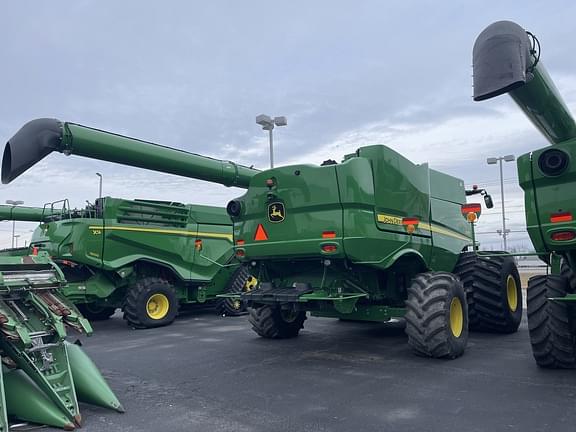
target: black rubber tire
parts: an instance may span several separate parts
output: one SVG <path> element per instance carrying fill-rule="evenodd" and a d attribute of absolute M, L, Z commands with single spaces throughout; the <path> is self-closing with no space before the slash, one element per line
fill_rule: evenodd
<path fill-rule="evenodd" d="M 521 322 L 523 307 L 521 283 L 519 273 L 513 257 L 503 255 L 486 257 L 480 256 L 473 257 L 473 252 L 462 253 L 454 272 L 461 280 L 467 295 L 467 300 L 469 308 L 469 331 L 496 333 L 513 333 L 517 331 Z M 509 277 L 513 279 L 515 287 L 516 302 L 513 308 L 508 299 L 507 286 Z"/>
<path fill-rule="evenodd" d="M 82 315 L 90 321 L 101 321 L 109 319 L 115 312 L 117 308 L 111 307 L 106 307 L 98 306 L 94 304 L 90 303 L 84 304 L 76 304 L 77 309 L 79 310 Z"/>
<path fill-rule="evenodd" d="M 474 331 L 478 326 L 478 319 L 474 302 L 474 298 L 473 294 L 475 277 L 478 260 L 478 256 L 476 252 L 462 252 L 456 266 L 453 272 L 461 281 L 465 290 L 468 307 L 468 327 L 470 331 Z"/>
<path fill-rule="evenodd" d="M 572 293 L 576 292 L 576 276 L 574 272 L 565 260 L 566 259 L 562 259 L 561 261 L 560 270 L 560 274 L 568 280 L 569 286 L 569 292 Z"/>
<path fill-rule="evenodd" d="M 262 337 L 273 339 L 280 339 L 293 338 L 298 336 L 299 332 L 303 327 L 303 323 L 307 318 L 305 311 L 294 313 L 294 317 L 288 321 L 284 318 L 282 310 L 278 307 L 265 305 L 255 308 L 249 308 L 249 321 L 252 326 L 252 330 Z"/>
<path fill-rule="evenodd" d="M 128 289 L 123 309 L 124 313 L 124 318 L 132 328 L 150 328 L 164 326 L 171 324 L 175 319 L 178 313 L 179 303 L 176 295 L 176 291 L 172 284 L 164 279 L 156 277 L 144 277 Z M 148 300 L 155 294 L 163 294 L 168 300 L 168 311 L 161 319 L 154 319 L 148 314 L 147 307 Z"/>
<path fill-rule="evenodd" d="M 247 313 L 246 305 L 238 300 L 227 298 L 220 298 L 216 300 L 215 309 L 219 315 L 234 316 L 239 316 Z M 242 266 L 234 272 L 229 281 L 225 293 L 241 293 L 245 291 L 245 286 L 249 279 L 253 277 L 245 266 Z"/>
<path fill-rule="evenodd" d="M 556 301 L 548 301 L 549 297 L 564 297 L 569 290 L 569 283 L 566 278 L 556 275 L 543 275 L 529 278 L 527 294 L 528 325 L 533 354 L 538 366 L 544 368 L 576 368 L 576 333 L 570 312 L 570 307 L 567 303 Z"/>
<path fill-rule="evenodd" d="M 466 348 L 468 337 L 468 321 L 466 295 L 462 284 L 458 277 L 449 272 L 430 272 L 416 275 L 408 289 L 408 298 L 406 304 L 407 311 L 405 316 L 406 324 L 406 333 L 408 337 L 408 343 L 416 354 L 429 357 L 453 359 L 462 355 Z M 462 322 L 459 334 L 455 334 L 450 325 L 450 319 L 452 300 L 457 298 L 461 306 Z"/>

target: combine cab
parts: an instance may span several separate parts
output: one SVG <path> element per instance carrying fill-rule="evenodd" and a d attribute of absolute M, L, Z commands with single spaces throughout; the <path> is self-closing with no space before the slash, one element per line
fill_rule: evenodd
<path fill-rule="evenodd" d="M 240 296 L 251 308 L 250 321 L 255 332 L 264 338 L 285 338 L 297 336 L 309 311 L 312 315 L 350 320 L 386 321 L 405 316 L 409 343 L 417 354 L 440 358 L 456 358 L 464 352 L 469 329 L 504 333 L 516 331 L 521 318 L 522 307 L 519 277 L 513 259 L 504 254 L 480 258 L 473 250 L 472 225 L 481 211 L 479 203 L 468 207 L 463 181 L 423 165 L 415 165 L 391 149 L 384 146 L 361 147 L 339 164 L 329 161 L 320 166 L 301 165 L 270 169 L 254 176 L 245 195 L 229 203 L 227 209 L 234 222 L 236 256 L 243 261 L 260 283 L 259 288 Z M 478 189 L 467 193 L 486 193 Z"/>
<path fill-rule="evenodd" d="M 123 408 L 95 366 L 79 346 L 65 342 L 67 328 L 89 335 L 93 332 L 89 323 L 60 291 L 67 284 L 61 271 L 47 256 L 26 256 L 22 257 L 0 257 L 0 344 L 2 367 L 0 378 L 0 431 L 9 431 L 8 417 L 71 430 L 81 425 L 78 401 L 90 403 L 122 412 Z"/>
<path fill-rule="evenodd" d="M 576 124 L 541 61 L 540 44 L 536 36 L 511 21 L 500 21 L 489 26 L 477 37 L 473 52 L 474 80 L 474 99 L 481 102 L 507 92 L 552 146 L 534 150 L 517 158 L 520 187 L 524 190 L 527 228 L 534 247 L 543 261 L 552 266 L 553 274 L 531 278 L 528 285 L 528 320 L 534 357 L 539 366 L 547 368 L 576 368 L 576 219 L 576 164 Z"/>

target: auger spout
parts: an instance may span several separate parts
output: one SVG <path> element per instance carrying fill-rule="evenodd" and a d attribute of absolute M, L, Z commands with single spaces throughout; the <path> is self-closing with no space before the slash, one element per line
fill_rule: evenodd
<path fill-rule="evenodd" d="M 540 59 L 540 47 L 537 38 L 514 22 L 506 21 L 499 21 L 490 25 L 477 37 L 473 50 L 473 66 L 474 100 L 481 101 L 508 93 L 532 122 L 544 135 L 551 144 L 557 144 L 576 137 L 576 123 L 547 72 Z"/>
<path fill-rule="evenodd" d="M 241 188 L 247 188 L 250 180 L 259 171 L 233 162 L 215 159 L 88 127 L 72 123 L 64 122 L 54 119 L 43 118 L 27 122 L 6 144 L 3 154 L 1 179 L 4 184 L 9 183 L 35 164 L 54 151 L 69 155 L 73 154 L 90 158 L 173 174 Z"/>
<path fill-rule="evenodd" d="M 0 220 L 30 221 L 35 222 L 42 222 L 47 220 L 49 216 L 49 211 L 47 211 L 43 208 L 31 207 L 27 207 L 4 205 L 0 205 Z"/>

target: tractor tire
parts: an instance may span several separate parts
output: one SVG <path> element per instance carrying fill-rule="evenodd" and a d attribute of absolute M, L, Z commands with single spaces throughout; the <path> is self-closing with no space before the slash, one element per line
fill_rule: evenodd
<path fill-rule="evenodd" d="M 528 284 L 528 295 L 527 302 L 529 331 L 533 354 L 537 364 L 540 368 L 569 369 L 576 368 L 576 330 L 570 315 L 570 307 L 566 302 L 548 301 L 548 297 L 563 297 L 569 292 L 569 281 L 563 277 L 555 275 L 543 275 L 530 278 Z"/>
<path fill-rule="evenodd" d="M 234 272 L 224 293 L 240 293 L 249 291 L 253 289 L 257 283 L 257 280 L 250 273 L 246 267 L 242 266 Z M 247 313 L 247 308 L 239 299 L 222 298 L 221 299 L 217 299 L 215 307 L 216 311 L 219 315 L 232 316 L 239 316 Z"/>
<path fill-rule="evenodd" d="M 408 298 L 406 304 L 407 311 L 405 317 L 409 345 L 417 355 L 438 358 L 452 359 L 461 356 L 466 348 L 468 337 L 468 321 L 466 295 L 461 281 L 452 273 L 444 272 L 430 272 L 416 275 L 408 289 Z"/>
<path fill-rule="evenodd" d="M 177 316 L 179 305 L 174 286 L 164 279 L 156 277 L 144 277 L 128 289 L 123 310 L 124 312 L 124 318 L 132 328 L 150 328 L 164 326 L 171 324 Z"/>
<path fill-rule="evenodd" d="M 468 308 L 468 327 L 470 331 L 474 331 L 478 326 L 478 319 L 473 296 L 474 284 L 477 264 L 479 259 L 477 253 L 473 252 L 462 252 L 453 273 L 458 276 L 462 283 L 465 291 Z"/>
<path fill-rule="evenodd" d="M 115 312 L 116 308 L 112 307 L 107 307 L 99 306 L 95 304 L 91 303 L 85 303 L 83 304 L 76 304 L 77 309 L 79 310 L 82 315 L 90 321 L 101 321 L 109 319 Z"/>
<path fill-rule="evenodd" d="M 514 259 L 506 255 L 486 257 L 478 256 L 473 253 L 463 253 L 455 269 L 455 273 L 460 277 L 467 295 L 467 300 L 469 308 L 469 331 L 496 333 L 513 333 L 518 330 L 522 317 L 523 304 L 520 277 Z"/>
<path fill-rule="evenodd" d="M 265 305 L 255 308 L 249 308 L 249 321 L 252 326 L 252 330 L 260 336 L 264 338 L 277 339 L 284 339 L 297 337 L 299 332 L 303 327 L 303 323 L 307 319 L 306 312 L 296 312 L 284 311 L 277 307 Z"/>

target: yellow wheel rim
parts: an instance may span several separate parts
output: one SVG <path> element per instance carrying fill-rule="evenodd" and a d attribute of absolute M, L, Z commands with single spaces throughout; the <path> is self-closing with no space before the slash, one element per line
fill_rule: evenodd
<path fill-rule="evenodd" d="M 450 307 L 450 328 L 452 333 L 455 337 L 459 337 L 462 334 L 464 321 L 464 315 L 462 305 L 460 299 L 456 297 L 454 297 L 451 302 Z"/>
<path fill-rule="evenodd" d="M 254 276 L 249 276 L 246 281 L 244 285 L 244 290 L 245 292 L 249 292 L 254 288 L 257 286 L 258 282 L 257 278 L 253 277 Z"/>
<path fill-rule="evenodd" d="M 155 320 L 159 320 L 165 317 L 169 311 L 170 303 L 168 299 L 164 294 L 156 293 L 151 296 L 148 300 L 146 304 L 146 309 L 147 313 L 150 318 Z"/>
<path fill-rule="evenodd" d="M 512 275 L 508 275 L 506 284 L 507 288 L 507 297 L 508 305 L 511 311 L 514 312 L 517 310 L 518 304 L 518 298 L 516 281 Z"/>
<path fill-rule="evenodd" d="M 237 299 L 234 299 L 232 303 L 232 305 L 233 309 L 238 310 L 240 310 L 242 305 L 241 301 Z"/>

